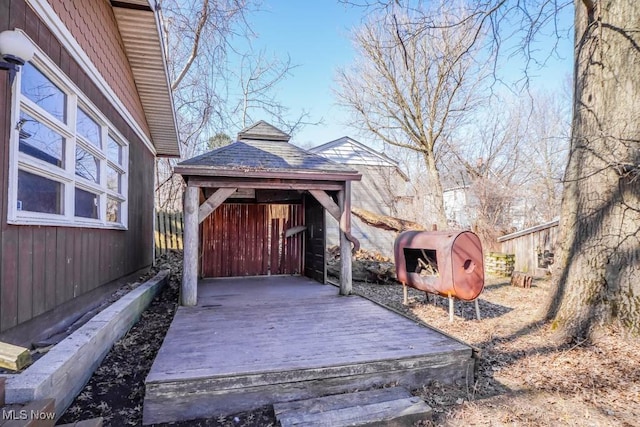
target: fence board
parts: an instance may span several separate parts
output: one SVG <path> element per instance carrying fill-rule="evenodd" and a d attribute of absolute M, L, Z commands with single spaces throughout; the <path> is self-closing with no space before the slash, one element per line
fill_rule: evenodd
<path fill-rule="evenodd" d="M 182 212 L 168 212 L 158 211 L 156 214 L 155 246 L 157 254 L 163 254 L 171 250 L 183 250 L 183 241 L 184 219 Z"/>

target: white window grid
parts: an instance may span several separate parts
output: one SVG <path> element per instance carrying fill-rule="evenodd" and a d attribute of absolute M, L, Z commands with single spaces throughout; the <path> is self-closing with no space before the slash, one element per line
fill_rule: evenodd
<path fill-rule="evenodd" d="M 9 184 L 7 218 L 9 224 L 24 225 L 49 225 L 94 228 L 128 229 L 128 178 L 129 146 L 126 139 L 77 87 L 38 47 L 30 63 L 66 94 L 66 113 L 67 123 L 63 123 L 21 93 L 21 73 L 17 73 L 12 88 L 10 153 L 9 160 Z M 19 151 L 19 130 L 17 126 L 21 110 L 60 134 L 64 139 L 64 148 L 63 169 Z M 17 199 L 18 170 L 23 170 L 63 184 L 62 215 L 19 210 Z M 99 124 L 101 132 L 101 148 L 97 147 L 76 133 L 76 114 L 78 106 Z M 99 204 L 98 219 L 75 217 L 75 187 L 98 195 Z M 76 147 L 83 149 L 99 160 L 98 183 L 75 174 L 76 158 Z M 111 222 L 107 220 L 107 197 L 120 202 L 120 222 Z M 121 164 L 116 163 L 107 158 L 108 136 L 121 146 Z M 107 188 L 107 164 L 120 174 L 120 192 Z"/>

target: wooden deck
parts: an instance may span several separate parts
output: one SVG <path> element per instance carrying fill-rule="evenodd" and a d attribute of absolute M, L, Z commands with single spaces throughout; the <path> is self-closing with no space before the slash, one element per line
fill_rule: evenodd
<path fill-rule="evenodd" d="M 271 276 L 239 279 L 213 279 L 200 281 L 197 307 L 179 307 L 146 381 L 143 423 L 148 424 L 226 415 L 270 404 L 359 390 L 390 383 L 411 387 L 418 387 L 435 379 L 448 383 L 474 374 L 471 348 L 436 331 L 418 324 L 363 298 L 355 296 L 339 297 L 337 288 L 302 277 Z"/>

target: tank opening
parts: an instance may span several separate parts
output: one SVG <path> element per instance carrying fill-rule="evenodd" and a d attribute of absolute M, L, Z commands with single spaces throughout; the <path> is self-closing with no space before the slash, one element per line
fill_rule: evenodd
<path fill-rule="evenodd" d="M 421 276 L 437 276 L 439 275 L 437 263 L 436 251 L 428 249 L 417 249 L 403 248 L 405 260 L 406 271 L 417 273 Z"/>
<path fill-rule="evenodd" d="M 471 259 L 468 259 L 464 262 L 463 267 L 463 268 L 467 274 L 471 274 L 475 269 L 476 265 Z"/>

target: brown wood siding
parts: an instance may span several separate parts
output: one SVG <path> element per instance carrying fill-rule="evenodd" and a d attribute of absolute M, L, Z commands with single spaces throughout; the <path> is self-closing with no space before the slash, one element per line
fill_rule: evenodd
<path fill-rule="evenodd" d="M 299 233 L 293 236 L 285 237 L 285 230 L 304 224 L 302 205 L 292 204 L 288 205 L 224 203 L 205 219 L 202 225 L 202 258 L 201 271 L 203 277 L 226 277 L 277 274 L 300 274 L 302 270 L 302 245 L 303 235 Z"/>
<path fill-rule="evenodd" d="M 78 86 L 129 141 L 129 158 L 128 231 L 44 226 L 16 226 L 7 224 L 8 172 L 10 121 L 10 99 L 7 72 L 0 72 L 0 185 L 2 189 L 0 200 L 1 223 L 0 266 L 0 333 L 31 319 L 81 295 L 151 264 L 153 237 L 153 201 L 154 157 L 114 108 L 99 91 L 77 64 L 30 8 L 25 6 L 24 0 L 5 0 L 0 3 L 0 31 L 11 28 L 22 28 Z"/>
<path fill-rule="evenodd" d="M 305 234 L 304 274 L 304 275 L 322 283 L 326 283 L 326 268 L 325 255 L 326 235 L 325 218 L 324 209 L 317 200 L 309 195 L 306 195 L 304 201 L 305 223 L 307 227 Z"/>

